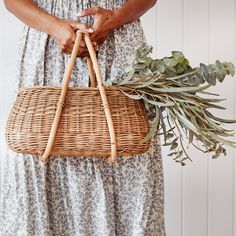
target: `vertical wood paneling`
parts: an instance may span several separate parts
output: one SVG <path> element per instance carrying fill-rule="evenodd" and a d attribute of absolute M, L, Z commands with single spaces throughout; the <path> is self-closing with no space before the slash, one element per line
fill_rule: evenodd
<path fill-rule="evenodd" d="M 166 230 L 168 236 L 183 236 L 183 199 L 182 195 L 183 191 L 183 184 L 182 180 L 183 176 L 182 166 L 181 166 L 173 161 L 172 157 L 168 157 L 169 150 L 162 146 L 163 154 L 164 177 L 165 179 L 165 213 L 165 220 L 167 228 Z M 157 42 L 158 49 L 157 53 L 159 58 L 170 55 L 172 50 L 183 50 L 183 29 L 184 22 L 183 13 L 183 0 L 161 0 L 157 2 L 158 8 L 158 25 L 157 34 L 158 38 Z"/>
<path fill-rule="evenodd" d="M 184 203 L 183 207 L 184 217 L 184 236 L 207 236 L 207 225 L 208 213 L 207 208 L 208 198 L 207 194 L 208 182 L 208 167 L 207 158 L 204 153 L 203 153 L 191 146 L 188 152 L 194 162 L 188 162 L 184 169 L 184 175 L 183 182 L 184 190 L 183 195 Z M 189 59 L 191 66 L 199 66 L 199 62 L 208 63 L 208 1 L 204 0 L 192 1 L 184 0 L 184 54 Z"/>
<path fill-rule="evenodd" d="M 209 174 L 210 179 L 209 192 L 210 199 L 209 204 L 209 220 L 209 235 L 212 236 L 233 235 L 233 207 L 234 201 L 233 197 L 234 177 L 234 150 L 227 147 L 228 152 L 226 157 L 220 158 L 217 160 L 211 160 L 209 167 Z M 210 61 L 214 62 L 217 59 L 228 60 L 232 61 L 234 58 L 234 51 L 233 51 L 235 42 L 234 39 L 234 0 L 227 0 L 223 1 L 219 0 L 210 0 L 210 49 Z M 227 110 L 214 112 L 216 114 L 225 117 L 234 117 L 233 109 L 234 103 L 233 104 L 234 94 L 234 80 L 228 77 L 225 81 L 223 86 L 218 84 L 214 90 L 221 94 L 221 96 L 227 98 L 227 101 L 220 103 L 227 108 Z"/>
<path fill-rule="evenodd" d="M 153 46 L 153 57 L 157 57 L 157 43 L 156 43 L 158 39 L 157 38 L 157 27 L 158 29 L 157 20 L 157 4 L 152 8 L 141 18 L 142 24 L 146 38 L 148 44 Z M 150 23 L 151 21 L 151 25 Z"/>
<path fill-rule="evenodd" d="M 233 211 L 233 236 L 236 235 L 236 159 L 235 161 L 236 155 L 236 148 L 234 151 L 233 163 L 234 161 L 234 178 L 233 183 L 234 181 L 233 190 L 233 207 L 232 205 Z M 233 48 L 234 56 L 234 62 L 236 66 L 236 1 L 234 1 L 234 8 L 233 6 L 234 12 L 233 26 L 234 30 L 234 50 Z M 234 81 L 234 94 L 233 98 L 234 104 L 234 117 L 236 117 L 236 81 Z M 236 130 L 236 125 L 235 123 L 234 130 Z M 236 138 L 235 136 L 235 140 L 236 142 Z"/>

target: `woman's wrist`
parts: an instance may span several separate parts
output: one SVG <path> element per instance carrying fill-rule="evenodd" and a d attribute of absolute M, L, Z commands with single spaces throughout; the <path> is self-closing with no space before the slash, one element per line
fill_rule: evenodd
<path fill-rule="evenodd" d="M 140 0 L 128 0 L 122 7 L 116 10 L 114 10 L 114 18 L 116 21 L 116 26 L 117 28 L 125 24 L 127 24 L 137 20 L 148 10 L 155 5 L 156 0 L 144 0 L 146 1 Z"/>
<path fill-rule="evenodd" d="M 113 11 L 113 16 L 112 14 L 114 29 L 120 28 L 124 23 L 124 21 L 122 11 L 121 9 L 118 9 Z"/>
<path fill-rule="evenodd" d="M 58 26 L 59 20 L 58 18 L 49 14 L 48 14 L 43 17 L 44 20 L 42 21 L 41 28 L 40 30 L 46 33 L 51 36 L 54 36 L 55 30 Z"/>
<path fill-rule="evenodd" d="M 116 10 L 114 10 L 114 14 L 113 15 L 115 23 L 114 23 L 116 28 L 118 28 L 125 24 L 127 24 L 138 19 L 139 18 L 134 15 L 136 14 L 133 14 L 131 9 L 129 9 L 126 5 Z"/>

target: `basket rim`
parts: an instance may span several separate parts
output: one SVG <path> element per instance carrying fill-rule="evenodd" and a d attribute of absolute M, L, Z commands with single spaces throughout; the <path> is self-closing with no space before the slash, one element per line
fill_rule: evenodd
<path fill-rule="evenodd" d="M 34 90 L 39 90 L 37 89 L 44 90 L 60 90 L 63 88 L 59 86 L 28 86 L 26 87 L 22 87 L 17 91 L 20 92 Z M 97 87 L 68 87 L 68 91 L 76 91 L 80 90 L 89 91 L 99 91 L 99 88 Z M 107 91 L 117 91 L 121 92 L 121 89 L 116 86 L 111 86 L 111 85 L 109 86 L 104 86 L 104 89 Z M 122 90 L 129 91 L 131 92 L 134 89 L 130 88 L 126 87 L 127 88 L 122 88 Z"/>

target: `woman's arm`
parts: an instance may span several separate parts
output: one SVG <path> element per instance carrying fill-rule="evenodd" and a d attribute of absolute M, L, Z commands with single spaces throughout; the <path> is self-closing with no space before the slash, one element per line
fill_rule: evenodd
<path fill-rule="evenodd" d="M 87 24 L 82 23 L 75 21 L 63 20 L 49 14 L 39 7 L 31 0 L 4 0 L 5 5 L 8 10 L 23 22 L 29 26 L 38 30 L 46 33 L 53 37 L 62 52 L 69 54 L 72 52 L 73 45 L 76 37 L 75 31 L 79 29 L 87 30 L 89 33 L 93 32 L 88 26 Z M 87 47 L 86 49 L 83 41 L 81 44 L 80 52 L 77 55 L 83 57 L 88 55 Z M 93 46 L 96 46 L 95 42 Z"/>
<path fill-rule="evenodd" d="M 99 44 L 103 43 L 103 42 L 113 30 L 118 28 L 123 25 L 129 23 L 136 20 L 146 12 L 152 7 L 156 4 L 156 0 L 128 0 L 126 4 L 122 7 L 113 11 L 98 7 L 91 8 L 85 9 L 77 14 L 79 15 L 77 16 L 82 17 L 90 15 L 94 15 L 95 16 L 94 23 L 93 27 L 92 27 L 95 32 L 91 35 L 92 40 L 98 43 Z"/>
<path fill-rule="evenodd" d="M 119 27 L 125 24 L 130 23 L 133 21 L 137 20 L 139 18 L 151 8 L 155 5 L 156 1 L 157 0 L 128 0 L 126 4 L 122 7 L 121 8 L 116 10 L 115 12 L 116 18 L 115 16 L 117 23 L 117 27 Z"/>
<path fill-rule="evenodd" d="M 36 29 L 47 33 L 48 34 L 52 34 L 53 28 L 53 27 L 56 23 L 56 18 L 53 16 L 47 13 L 40 8 L 31 0 L 4 0 L 6 8 L 23 22 L 29 26 Z"/>

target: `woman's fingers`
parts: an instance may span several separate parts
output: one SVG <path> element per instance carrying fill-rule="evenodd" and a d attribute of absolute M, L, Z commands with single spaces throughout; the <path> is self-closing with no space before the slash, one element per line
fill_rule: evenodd
<path fill-rule="evenodd" d="M 74 46 L 74 41 L 70 41 L 66 43 L 61 46 L 61 51 L 68 54 L 71 54 Z M 78 57 L 81 54 L 85 55 L 89 55 L 87 47 L 84 40 L 83 39 L 80 43 L 80 49 L 79 47 Z M 98 44 L 96 42 L 92 42 L 92 45 L 95 51 L 96 50 L 98 49 Z"/>
<path fill-rule="evenodd" d="M 87 47 L 84 40 L 80 43 L 80 49 L 84 50 L 82 51 L 87 51 L 88 53 L 88 48 Z M 94 50 L 97 50 L 98 48 L 98 44 L 96 42 L 92 42 L 92 43 Z"/>
<path fill-rule="evenodd" d="M 82 57 L 89 56 L 89 54 L 88 50 L 81 48 L 80 48 L 78 52 L 77 57 Z M 63 52 L 66 54 L 71 55 L 71 51 L 72 50 L 68 49 Z"/>
<path fill-rule="evenodd" d="M 84 48 L 80 47 L 78 53 L 77 52 L 77 57 L 88 57 L 89 55 L 88 49 L 86 48 Z M 69 49 L 65 49 L 63 53 L 67 54 L 71 54 L 73 52 Z M 95 49 L 93 50 L 97 51 L 98 50 L 98 46 L 93 48 Z"/>
<path fill-rule="evenodd" d="M 82 53 L 83 55 L 85 52 L 86 56 L 89 56 L 89 52 L 87 48 L 80 48 L 78 54 Z M 99 45 L 93 45 L 94 50 L 97 51 L 99 47 L 97 46 Z M 80 50 L 81 50 L 81 51 L 80 52 Z"/>
<path fill-rule="evenodd" d="M 88 8 L 83 10 L 76 15 L 79 17 L 80 17 L 92 15 L 98 14 L 102 9 L 103 8 L 98 7 L 94 7 L 92 8 Z"/>
<path fill-rule="evenodd" d="M 80 30 L 85 31 L 89 33 L 93 33 L 94 31 L 93 29 L 88 26 L 88 24 L 79 22 L 80 21 L 70 21 L 71 28 L 72 26 L 74 30 Z"/>
<path fill-rule="evenodd" d="M 93 31 L 87 24 L 76 21 L 62 20 L 58 20 L 58 24 L 55 28 L 54 30 L 54 34 L 52 34 L 52 36 L 58 45 L 59 48 L 61 52 L 66 54 L 70 54 L 72 53 L 76 37 L 76 31 L 79 30 L 85 31 L 89 33 L 92 33 Z M 84 57 L 89 56 L 89 53 L 86 45 L 84 39 L 82 39 L 80 43 L 80 46 L 77 57 Z M 97 50 L 98 46 L 96 42 L 92 42 L 92 44 L 95 50 Z"/>
<path fill-rule="evenodd" d="M 80 47 L 77 55 L 79 57 L 88 57 L 89 56 L 89 52 L 87 48 Z M 98 49 L 98 45 L 93 45 L 94 50 L 97 51 Z"/>
<path fill-rule="evenodd" d="M 70 24 L 73 28 L 75 30 L 80 30 L 85 31 L 91 34 L 92 33 L 95 31 L 91 28 L 89 28 L 89 26 L 85 23 L 78 22 L 74 21 L 71 21 Z M 81 47 L 85 48 L 86 46 L 85 42 L 83 39 L 80 44 Z M 93 42 L 93 46 L 95 46 L 98 44 L 95 42 Z"/>
<path fill-rule="evenodd" d="M 77 54 L 77 57 L 85 57 L 89 56 L 89 54 L 88 50 L 81 48 L 80 48 Z"/>
<path fill-rule="evenodd" d="M 92 28 L 94 31 L 95 32 L 91 34 L 91 39 L 99 44 L 101 44 L 107 39 L 109 35 L 115 28 L 117 19 L 115 18 L 115 14 L 113 10 L 110 10 L 99 7 L 95 7 L 91 8 L 85 9 L 78 13 L 78 17 L 82 17 L 92 15 L 94 15 L 94 22 Z"/>

